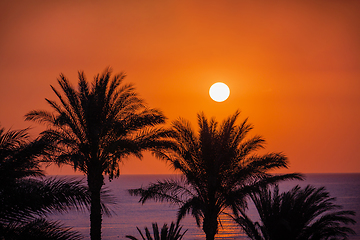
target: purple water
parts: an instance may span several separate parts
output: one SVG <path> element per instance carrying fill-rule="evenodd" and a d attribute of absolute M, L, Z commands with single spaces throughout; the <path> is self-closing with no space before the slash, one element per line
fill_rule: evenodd
<path fill-rule="evenodd" d="M 152 223 L 157 222 L 160 228 L 165 222 L 169 225 L 172 221 L 176 221 L 177 208 L 166 203 L 158 203 L 149 201 L 143 205 L 138 203 L 139 197 L 132 197 L 125 190 L 145 186 L 149 183 L 164 179 L 176 177 L 176 175 L 123 175 L 118 178 L 110 182 L 106 181 L 106 186 L 110 189 L 117 200 L 117 204 L 111 207 L 114 212 L 113 217 L 103 217 L 102 239 L 106 240 L 115 239 L 127 239 L 124 235 L 132 235 L 136 237 L 140 237 L 136 227 L 138 227 L 143 231 L 146 226 L 152 231 Z M 297 184 L 302 186 L 311 185 L 318 187 L 325 186 L 326 190 L 330 192 L 331 196 L 337 198 L 336 204 L 342 205 L 345 210 L 354 210 L 357 214 L 354 219 L 358 222 L 351 227 L 357 232 L 358 236 L 349 236 L 351 240 L 359 239 L 360 231 L 360 174 L 306 174 L 306 181 L 290 181 L 280 184 L 280 191 L 289 190 Z M 55 220 L 59 220 L 66 225 L 69 226 L 83 234 L 84 239 L 89 239 L 89 212 L 74 212 L 76 211 L 60 215 L 52 215 L 51 218 Z M 222 227 L 216 239 L 222 240 L 229 239 L 249 239 L 241 231 L 239 227 L 231 222 L 229 218 L 222 218 Z M 189 214 L 181 223 L 184 229 L 189 229 L 183 239 L 206 239 L 200 228 L 197 227 L 194 219 Z M 256 217 L 256 211 L 250 206 L 249 213 L 251 217 Z"/>

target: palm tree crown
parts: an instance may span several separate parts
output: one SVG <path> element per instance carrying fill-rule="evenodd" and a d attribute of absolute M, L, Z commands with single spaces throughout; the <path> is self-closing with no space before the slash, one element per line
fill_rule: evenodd
<path fill-rule="evenodd" d="M 331 197 L 324 187 L 316 188 L 308 185 L 304 188 L 296 186 L 289 191 L 279 194 L 279 189 L 277 184 L 272 192 L 270 188 L 262 188 L 257 192 L 251 193 L 251 198 L 255 205 L 260 217 L 260 221 L 256 223 L 245 215 L 239 216 L 236 220 L 245 231 L 250 238 L 254 240 L 308 240 L 347 239 L 348 235 L 356 233 L 351 228 L 343 226 L 346 224 L 354 224 L 355 222 L 351 217 L 356 213 L 352 211 L 341 211 L 341 206 L 334 204 L 335 199 Z"/>
<path fill-rule="evenodd" d="M 64 75 L 60 75 L 58 82 L 62 90 L 62 94 L 53 87 L 52 88 L 61 103 L 46 99 L 55 113 L 47 111 L 32 111 L 26 115 L 26 119 L 48 124 L 48 129 L 41 133 L 42 137 L 48 141 L 53 147 L 54 161 L 60 164 L 64 163 L 72 165 L 74 169 L 79 170 L 86 174 L 92 201 L 90 218 L 91 224 L 90 236 L 94 239 L 101 239 L 100 190 L 104 183 L 102 174 L 108 174 L 110 179 L 120 175 L 120 161 L 131 153 L 141 158 L 143 149 L 151 150 L 162 146 L 161 138 L 166 134 L 164 130 L 154 127 L 159 124 L 164 123 L 165 118 L 160 111 L 146 107 L 143 100 L 139 98 L 132 84 L 123 84 L 124 74 L 118 74 L 111 78 L 111 70 L 107 69 L 103 74 L 95 76 L 93 84 L 88 83 L 83 72 L 79 72 L 78 90 L 74 88 Z"/>
<path fill-rule="evenodd" d="M 100 171 L 109 174 L 110 178 L 118 176 L 120 171 L 118 160 L 130 154 L 135 154 L 140 157 L 143 147 L 152 147 L 158 135 L 162 133 L 159 129 L 151 131 L 142 131 L 145 127 L 154 126 L 164 122 L 165 118 L 161 112 L 155 109 L 146 108 L 143 100 L 138 97 L 133 86 L 129 84 L 122 84 L 125 74 L 119 74 L 110 79 L 111 70 L 107 69 L 101 76 L 97 75 L 90 86 L 83 72 L 79 72 L 78 91 L 74 88 L 65 76 L 61 74 L 58 82 L 63 92 L 63 95 L 51 85 L 61 104 L 45 99 L 54 110 L 54 114 L 48 111 L 31 111 L 26 116 L 26 120 L 36 121 L 47 124 L 50 128 L 42 132 L 42 136 L 52 142 L 57 149 L 56 162 L 73 165 L 75 169 L 88 174 L 92 171 Z"/>
<path fill-rule="evenodd" d="M 142 240 L 154 240 L 152 239 L 161 240 L 181 240 L 186 232 L 188 231 L 186 230 L 182 233 L 181 234 L 182 226 L 177 225 L 173 222 L 171 222 L 170 229 L 166 223 L 165 223 L 161 229 L 160 231 L 157 223 L 153 223 L 152 225 L 153 229 L 153 236 L 155 237 L 152 237 L 150 232 L 148 228 L 146 226 L 145 229 L 145 238 L 144 236 L 139 228 L 137 227 L 138 232 L 140 233 L 141 237 Z M 130 235 L 126 235 L 126 239 L 127 238 L 134 240 L 139 240 L 135 237 Z"/>
<path fill-rule="evenodd" d="M 144 202 L 149 199 L 172 202 L 181 205 L 178 214 L 178 222 L 187 214 L 191 213 L 195 218 L 198 225 L 202 224 L 207 239 L 213 239 L 218 230 L 220 215 L 230 209 L 237 215 L 238 210 L 246 207 L 246 197 L 255 187 L 274 183 L 287 179 L 300 178 L 299 174 L 275 175 L 269 175 L 268 171 L 273 169 L 287 167 L 287 159 L 282 153 L 270 153 L 256 156 L 255 151 L 264 147 L 264 141 L 262 137 L 256 136 L 246 139 L 246 136 L 253 126 L 245 120 L 238 125 L 236 123 L 239 115 L 238 111 L 228 118 L 219 126 L 218 122 L 213 119 L 209 120 L 202 114 L 198 114 L 199 135 L 193 131 L 190 124 L 186 121 L 181 119 L 173 122 L 173 131 L 172 138 L 174 145 L 170 151 L 163 150 L 156 152 L 159 156 L 171 162 L 172 166 L 183 174 L 184 178 L 180 181 L 174 180 L 167 180 L 152 184 L 146 189 L 142 188 L 130 190 L 130 194 L 142 196 L 140 201 Z"/>
<path fill-rule="evenodd" d="M 87 188 L 82 185 L 81 181 L 73 180 L 49 178 L 50 179 L 41 179 L 43 172 L 40 168 L 40 163 L 36 158 L 43 155 L 47 149 L 45 144 L 37 140 L 30 142 L 28 138 L 27 129 L 21 130 L 6 130 L 0 127 L 0 239 L 39 239 L 50 240 L 81 239 L 79 234 L 64 227 L 58 222 L 52 222 L 48 221 L 44 218 L 47 214 L 55 212 L 63 212 L 73 208 L 81 209 L 88 206 L 90 202 L 90 197 Z"/>

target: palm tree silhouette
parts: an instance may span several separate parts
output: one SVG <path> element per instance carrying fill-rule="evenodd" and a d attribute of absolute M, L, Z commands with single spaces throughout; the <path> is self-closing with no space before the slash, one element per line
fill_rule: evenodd
<path fill-rule="evenodd" d="M 350 217 L 356 214 L 352 211 L 340 211 L 341 206 L 334 204 L 335 199 L 330 197 L 330 194 L 326 191 L 324 187 L 316 188 L 309 185 L 302 189 L 298 185 L 289 191 L 279 194 L 279 187 L 275 185 L 273 192 L 268 188 L 262 188 L 257 192 L 251 193 L 251 198 L 255 205 L 260 217 L 260 222 L 254 222 L 244 214 L 235 219 L 245 231 L 250 238 L 254 240 L 306 240 L 347 239 L 348 235 L 356 233 L 350 228 L 343 225 L 345 224 L 353 224 L 356 222 Z"/>
<path fill-rule="evenodd" d="M 206 240 L 213 240 L 218 230 L 220 216 L 230 209 L 236 215 L 239 209 L 246 208 L 246 196 L 257 187 L 288 179 L 301 178 L 300 174 L 272 175 L 266 172 L 274 169 L 287 167 L 287 159 L 282 153 L 270 153 L 256 156 L 255 151 L 264 147 L 263 137 L 255 136 L 246 140 L 246 136 L 253 127 L 245 120 L 237 126 L 236 122 L 240 113 L 236 110 L 235 114 L 226 119 L 220 126 L 214 119 L 209 120 L 202 114 L 198 114 L 199 135 L 192 130 L 190 123 L 182 119 L 175 121 L 172 126 L 173 132 L 171 139 L 175 142 L 172 150 L 161 150 L 157 151 L 158 156 L 170 161 L 175 170 L 181 171 L 183 178 L 179 180 L 171 179 L 158 182 L 150 185 L 146 188 L 128 190 L 132 195 L 141 196 L 140 200 L 143 204 L 149 199 L 154 199 L 160 201 L 166 201 L 180 205 L 178 213 L 178 222 L 187 214 L 191 214 L 196 220 L 198 226 L 202 224 L 202 228 L 206 235 Z"/>
<path fill-rule="evenodd" d="M 55 113 L 44 111 L 31 111 L 26 116 L 26 120 L 36 121 L 49 125 L 48 129 L 41 133 L 43 139 L 52 144 L 53 148 L 53 160 L 59 164 L 69 164 L 86 175 L 91 196 L 90 223 L 90 235 L 92 240 L 101 239 L 101 231 L 102 217 L 100 201 L 100 192 L 104 182 L 103 174 L 108 174 L 110 179 L 120 175 L 120 161 L 131 153 L 140 158 L 143 150 L 150 150 L 162 146 L 161 138 L 167 133 L 159 128 L 154 128 L 159 124 L 164 123 L 165 117 L 160 111 L 146 107 L 143 100 L 139 98 L 132 84 L 122 84 L 125 74 L 118 74 L 111 78 L 111 69 L 107 69 L 100 75 L 95 76 L 91 86 L 87 81 L 83 72 L 79 72 L 78 91 L 73 87 L 64 75 L 60 75 L 58 82 L 63 93 L 58 92 L 55 88 L 51 86 L 61 103 L 46 99 Z"/>
<path fill-rule="evenodd" d="M 186 232 L 188 231 L 186 230 L 182 233 L 181 234 L 182 227 L 172 222 L 170 226 L 170 229 L 165 223 L 159 232 L 159 229 L 157 223 L 153 223 L 152 225 L 153 229 L 153 234 L 154 238 L 151 237 L 151 233 L 147 227 L 145 227 L 145 233 L 146 239 L 139 228 L 137 227 L 138 232 L 140 233 L 141 237 L 142 240 L 154 240 L 152 239 L 161 240 L 181 240 Z M 127 238 L 134 240 L 139 240 L 135 237 L 130 235 L 126 235 L 126 239 Z"/>
<path fill-rule="evenodd" d="M 27 129 L 14 131 L 12 130 L 5 131 L 5 129 L 0 127 L 0 239 L 17 239 L 21 240 L 36 239 L 52 240 L 81 239 L 80 235 L 69 228 L 64 227 L 58 222 L 54 222 L 48 221 L 44 218 L 47 214 L 55 212 L 64 212 L 73 208 L 81 209 L 90 205 L 90 196 L 86 187 L 82 185 L 81 181 L 54 178 L 44 179 L 38 178 L 44 176 L 43 172 L 36 157 L 43 156 L 46 150 L 46 145 L 38 141 L 30 142 L 28 136 Z"/>

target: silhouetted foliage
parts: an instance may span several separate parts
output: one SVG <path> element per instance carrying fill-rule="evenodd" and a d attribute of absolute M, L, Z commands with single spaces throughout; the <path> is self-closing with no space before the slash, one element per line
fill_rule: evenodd
<path fill-rule="evenodd" d="M 228 208 L 237 216 L 239 209 L 245 209 L 247 205 L 246 198 L 251 192 L 259 187 L 285 180 L 302 178 L 299 174 L 271 175 L 267 172 L 278 168 L 286 168 L 288 164 L 287 158 L 281 153 L 268 153 L 260 156 L 254 153 L 264 147 L 264 138 L 256 136 L 246 139 L 247 134 L 253 128 L 246 119 L 237 125 L 236 122 L 239 115 L 238 111 L 228 118 L 220 125 L 213 119 L 209 120 L 202 114 L 198 114 L 199 131 L 197 135 L 191 127 L 189 122 L 181 119 L 173 122 L 171 139 L 175 142 L 171 150 L 160 150 L 156 152 L 158 156 L 170 162 L 175 170 L 179 171 L 183 174 L 183 178 L 176 180 L 170 179 L 151 184 L 147 187 L 129 190 L 130 194 L 141 197 L 140 202 L 145 203 L 149 198 L 158 201 L 166 201 L 179 205 L 178 222 L 187 214 L 191 214 L 196 220 L 199 227 L 202 223 L 202 228 L 206 235 L 206 239 L 213 239 L 218 231 L 220 217 Z"/>
<path fill-rule="evenodd" d="M 9 240 L 73 240 L 82 239 L 81 235 L 77 232 L 71 231 L 71 228 L 65 227 L 58 222 L 50 222 L 42 218 L 38 218 L 23 224 L 17 223 L 11 224 L 1 228 L 2 235 L 2 239 Z"/>
<path fill-rule="evenodd" d="M 104 182 L 104 174 L 108 174 L 110 179 L 120 175 L 120 163 L 123 158 L 132 154 L 141 158 L 143 150 L 152 150 L 162 146 L 166 143 L 160 139 L 167 134 L 160 128 L 154 128 L 159 124 L 164 123 L 165 118 L 160 111 L 146 107 L 143 100 L 139 98 L 132 84 L 123 84 L 124 74 L 118 74 L 111 78 L 111 70 L 107 69 L 100 75 L 95 76 L 92 84 L 88 83 L 83 72 L 79 72 L 78 90 L 74 88 L 66 77 L 61 74 L 58 80 L 62 93 L 51 86 L 60 103 L 46 99 L 54 112 L 44 111 L 32 111 L 26 115 L 26 119 L 46 124 L 49 128 L 41 133 L 42 140 L 48 142 L 52 148 L 52 161 L 61 164 L 69 164 L 86 175 L 89 188 L 91 193 L 90 234 L 92 240 L 101 239 L 101 230 L 102 218 L 100 193 Z"/>
<path fill-rule="evenodd" d="M 262 188 L 257 192 L 251 194 L 251 198 L 255 205 L 260 217 L 260 222 L 255 222 L 245 215 L 239 216 L 236 220 L 245 231 L 250 238 L 254 240 L 306 240 L 347 239 L 348 235 L 356 233 L 350 228 L 345 226 L 345 224 L 353 224 L 356 222 L 350 217 L 356 214 L 352 211 L 340 211 L 341 206 L 334 204 L 335 199 L 330 197 L 329 193 L 323 187 L 317 188 L 310 186 L 303 188 L 296 186 L 289 191 L 279 194 L 279 189 L 277 184 L 272 192 L 270 188 Z"/>
<path fill-rule="evenodd" d="M 27 129 L 15 131 L 0 128 L 0 239 L 6 239 L 27 240 L 36 239 L 53 240 L 80 239 L 81 237 L 77 232 L 71 231 L 69 227 L 64 227 L 58 222 L 47 221 L 44 217 L 48 214 L 56 212 L 64 212 L 74 208 L 79 209 L 89 206 L 90 202 L 90 196 L 86 187 L 82 185 L 81 181 L 51 178 L 47 179 L 38 178 L 44 176 L 37 159 L 39 156 L 43 156 L 47 149 L 46 145 L 40 141 L 34 141 L 30 142 L 28 138 Z"/>
<path fill-rule="evenodd" d="M 182 227 L 179 226 L 179 225 L 172 222 L 170 226 L 170 229 L 165 223 L 163 226 L 160 232 L 157 223 L 153 223 L 152 225 L 153 229 L 153 238 L 148 228 L 146 226 L 145 229 L 145 234 L 143 235 L 140 229 L 137 227 L 138 232 L 140 233 L 141 237 L 142 240 L 154 240 L 152 239 L 159 240 L 181 240 L 186 232 L 188 231 L 186 230 L 182 233 L 181 234 Z M 126 235 L 126 239 L 127 238 L 134 240 L 138 240 L 135 236 Z"/>

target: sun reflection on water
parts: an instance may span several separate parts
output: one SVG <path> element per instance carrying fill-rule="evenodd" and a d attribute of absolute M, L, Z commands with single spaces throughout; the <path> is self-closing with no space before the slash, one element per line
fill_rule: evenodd
<path fill-rule="evenodd" d="M 221 221 L 221 225 L 219 226 L 219 230 L 215 237 L 216 240 L 235 240 L 235 239 L 239 240 L 244 239 L 248 239 L 246 235 L 240 228 L 230 217 L 226 217 L 222 216 Z M 205 235 L 202 231 L 198 233 L 191 236 L 191 239 L 197 240 L 201 240 L 205 239 Z"/>
<path fill-rule="evenodd" d="M 218 234 L 216 235 L 216 239 L 239 239 L 239 237 L 242 238 L 246 239 L 246 235 L 245 235 L 237 224 L 229 217 L 222 217 L 221 220 L 221 225 L 220 225 Z"/>

